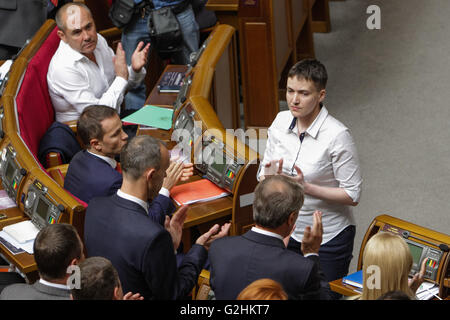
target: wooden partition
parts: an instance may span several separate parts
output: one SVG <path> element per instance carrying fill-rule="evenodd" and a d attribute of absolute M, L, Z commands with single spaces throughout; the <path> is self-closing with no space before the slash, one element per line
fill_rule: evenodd
<path fill-rule="evenodd" d="M 225 128 L 236 128 L 240 127 L 239 113 L 239 105 L 240 101 L 239 96 L 237 46 L 235 32 L 235 28 L 229 25 L 222 24 L 215 27 L 206 41 L 207 44 L 193 71 L 200 74 L 194 76 L 190 93 L 190 96 L 202 96 L 209 99 L 210 102 L 222 123 Z"/>
<path fill-rule="evenodd" d="M 241 79 L 244 113 L 244 127 L 268 127 L 279 111 L 279 100 L 283 98 L 287 71 L 295 62 L 303 58 L 315 56 L 312 33 L 312 11 L 322 0 L 208 0 L 207 8 L 216 12 L 219 22 L 233 25 L 237 30 L 239 42 L 240 75 Z M 318 7 L 317 12 L 321 12 L 324 7 Z M 278 93 L 281 88 L 281 97 Z"/>
<path fill-rule="evenodd" d="M 450 245 L 450 236 L 435 231 L 388 215 L 380 215 L 374 219 L 368 228 L 361 244 L 358 261 L 357 270 L 361 270 L 364 250 L 368 240 L 373 236 L 379 232 L 389 232 L 398 235 L 404 239 L 408 244 L 416 247 L 421 245 L 422 254 L 421 258 L 425 257 L 431 259 L 433 264 L 427 267 L 425 275 L 425 280 L 439 285 L 439 296 L 444 299 L 450 299 L 450 255 L 448 249 Z M 338 279 L 329 283 L 332 290 L 347 296 L 358 294 L 351 286 L 342 283 L 342 279 Z M 413 268 L 420 268 L 420 262 L 423 261 L 414 261 Z"/>

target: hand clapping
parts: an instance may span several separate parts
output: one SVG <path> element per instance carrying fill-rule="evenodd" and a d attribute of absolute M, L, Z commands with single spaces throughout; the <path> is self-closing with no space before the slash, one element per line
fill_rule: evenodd
<path fill-rule="evenodd" d="M 150 49 L 150 43 L 148 43 L 144 48 L 144 42 L 140 41 L 132 55 L 131 60 L 131 65 L 134 71 L 136 72 L 140 72 L 142 68 L 146 65 L 148 57 L 149 47 Z"/>

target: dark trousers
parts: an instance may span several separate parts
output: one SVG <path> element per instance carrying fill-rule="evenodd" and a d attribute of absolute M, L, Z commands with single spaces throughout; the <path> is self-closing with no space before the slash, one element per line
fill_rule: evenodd
<path fill-rule="evenodd" d="M 356 229 L 354 225 L 349 225 L 335 237 L 320 247 L 319 254 L 320 266 L 328 282 L 330 282 L 348 275 L 349 266 L 353 256 L 352 254 Z M 290 237 L 287 249 L 294 251 L 303 255 L 301 248 L 301 243 Z M 342 296 L 332 292 L 335 299 L 339 299 Z"/>

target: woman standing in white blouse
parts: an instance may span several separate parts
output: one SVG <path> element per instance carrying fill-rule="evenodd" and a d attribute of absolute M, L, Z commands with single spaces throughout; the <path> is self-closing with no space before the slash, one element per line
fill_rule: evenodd
<path fill-rule="evenodd" d="M 324 230 L 321 248 L 319 252 L 321 266 L 329 282 L 347 275 L 352 255 L 355 232 L 355 223 L 352 211 L 352 207 L 357 205 L 360 200 L 362 181 L 356 149 L 351 135 L 347 127 L 330 115 L 322 103 L 326 94 L 325 88 L 328 76 L 325 67 L 319 61 L 309 59 L 300 61 L 292 67 L 288 75 L 286 99 L 290 110 L 280 112 L 268 130 L 268 139 L 264 156 L 258 175 L 259 180 L 268 174 L 281 173 L 290 175 L 304 185 L 305 201 L 296 223 L 296 227 L 289 241 L 288 248 L 301 253 L 301 243 L 305 227 L 312 224 L 313 213 L 317 210 L 322 212 Z"/>

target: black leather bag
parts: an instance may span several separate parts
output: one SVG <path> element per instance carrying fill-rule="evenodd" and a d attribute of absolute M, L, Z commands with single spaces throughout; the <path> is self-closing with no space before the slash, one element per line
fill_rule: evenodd
<path fill-rule="evenodd" d="M 181 28 L 176 16 L 173 12 L 170 7 L 164 7 L 159 9 L 150 11 L 149 17 L 147 22 L 149 30 L 150 40 L 152 48 L 156 50 L 162 59 L 167 59 L 171 57 L 173 53 L 180 51 L 183 39 L 182 37 Z"/>
<path fill-rule="evenodd" d="M 114 25 L 118 28 L 122 28 L 126 26 L 130 22 L 133 15 L 135 11 L 134 7 L 135 5 L 134 0 L 115 0 L 111 7 L 109 11 L 109 17 Z"/>

